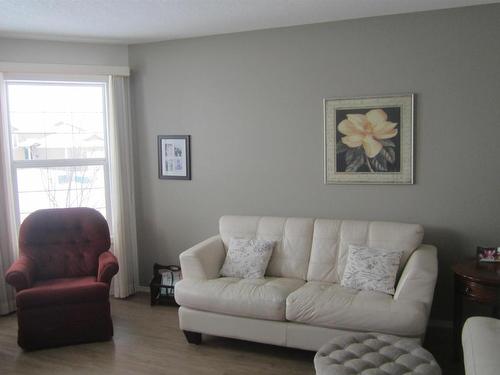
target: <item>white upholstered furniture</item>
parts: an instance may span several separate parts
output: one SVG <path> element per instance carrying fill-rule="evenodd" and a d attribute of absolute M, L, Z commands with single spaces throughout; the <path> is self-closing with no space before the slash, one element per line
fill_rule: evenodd
<path fill-rule="evenodd" d="M 486 317 L 470 317 L 465 323 L 462 332 L 462 341 L 464 357 L 464 362 L 465 370 L 467 375 L 497 375 L 500 371 L 500 358 L 499 354 L 500 342 L 500 320 Z"/>
<path fill-rule="evenodd" d="M 210 238 L 182 253 L 180 259 L 184 279 L 176 284 L 175 297 L 179 305 L 180 327 L 190 342 L 200 342 L 202 333 L 312 350 L 316 350 L 336 335 L 360 331 L 386 333 L 420 340 L 425 333 L 437 275 L 436 247 L 421 244 L 424 230 L 420 225 L 399 223 L 276 217 L 224 216 L 219 221 L 219 235 Z M 340 286 L 349 244 L 403 251 L 399 278 L 394 296 L 377 292 L 360 291 Z M 265 277 L 261 279 L 244 279 L 219 277 L 219 271 L 224 261 L 229 241 L 231 237 L 267 239 L 277 241 Z"/>
<path fill-rule="evenodd" d="M 314 358 L 314 364 L 317 375 L 376 375 L 397 375 L 401 374 L 408 375 L 441 375 L 441 370 L 431 353 L 426 350 L 413 340 L 390 335 L 367 333 L 354 333 L 336 337 L 319 349 Z"/>

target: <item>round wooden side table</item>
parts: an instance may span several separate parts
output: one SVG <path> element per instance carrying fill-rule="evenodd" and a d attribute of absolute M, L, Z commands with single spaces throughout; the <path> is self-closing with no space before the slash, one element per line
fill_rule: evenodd
<path fill-rule="evenodd" d="M 476 260 L 469 260 L 454 265 L 452 269 L 454 273 L 454 287 L 455 291 L 454 300 L 454 327 L 455 355 L 458 359 L 460 355 L 461 341 L 461 333 L 463 322 L 463 305 L 464 299 L 477 303 L 491 306 L 493 317 L 500 318 L 499 313 L 500 309 L 500 263 L 479 262 Z"/>

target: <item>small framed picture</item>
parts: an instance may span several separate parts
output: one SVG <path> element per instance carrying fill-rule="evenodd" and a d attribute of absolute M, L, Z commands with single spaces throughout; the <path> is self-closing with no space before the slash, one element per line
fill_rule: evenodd
<path fill-rule="evenodd" d="M 191 180 L 190 151 L 190 135 L 175 135 L 171 136 L 161 135 L 158 138 L 158 157 L 159 179 Z"/>
<path fill-rule="evenodd" d="M 477 260 L 480 262 L 500 262 L 500 246 L 499 248 L 493 247 L 486 247 L 478 246 L 477 249 Z"/>
<path fill-rule="evenodd" d="M 410 94 L 400 95 L 372 97 L 324 99 L 325 155 L 325 184 L 413 184 L 413 111 L 414 95 Z"/>

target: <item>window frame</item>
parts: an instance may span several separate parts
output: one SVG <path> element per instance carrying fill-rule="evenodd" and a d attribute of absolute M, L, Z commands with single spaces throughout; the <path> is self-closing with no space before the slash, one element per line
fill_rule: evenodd
<path fill-rule="evenodd" d="M 110 116 L 109 112 L 110 108 L 109 101 L 109 76 L 81 75 L 75 75 L 19 74 L 4 74 L 1 90 L 4 94 L 6 107 L 5 116 L 8 137 L 9 155 L 12 176 L 12 180 L 16 221 L 18 229 L 21 224 L 21 217 L 17 173 L 19 169 L 36 168 L 68 167 L 89 166 L 102 166 L 104 175 L 104 187 L 106 210 L 106 218 L 111 228 L 111 220 L 110 171 L 109 124 Z M 44 86 L 49 85 L 65 85 L 72 86 L 91 85 L 102 86 L 103 96 L 103 115 L 104 127 L 103 131 L 104 141 L 104 157 L 100 158 L 92 158 L 58 159 L 14 160 L 13 138 L 9 107 L 8 86 L 11 83 L 26 83 Z"/>

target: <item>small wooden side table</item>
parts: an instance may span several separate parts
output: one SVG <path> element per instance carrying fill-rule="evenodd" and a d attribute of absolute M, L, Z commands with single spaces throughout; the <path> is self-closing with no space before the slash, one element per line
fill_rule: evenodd
<path fill-rule="evenodd" d="M 464 320 L 463 315 L 463 303 L 464 299 L 478 303 L 491 306 L 493 317 L 499 318 L 500 304 L 500 263 L 492 263 L 482 262 L 480 263 L 476 260 L 470 260 L 453 265 L 455 291 L 454 300 L 454 325 L 455 357 L 459 359 L 461 344 L 461 332 Z"/>
<path fill-rule="evenodd" d="M 158 304 L 178 306 L 175 300 L 174 295 L 174 290 L 175 286 L 174 279 L 174 273 L 178 273 L 180 275 L 181 270 L 180 266 L 174 265 L 162 265 L 155 263 L 153 267 L 153 277 L 150 283 L 150 296 L 151 306 Z M 164 285 L 161 270 L 166 270 L 170 272 L 172 279 Z"/>

